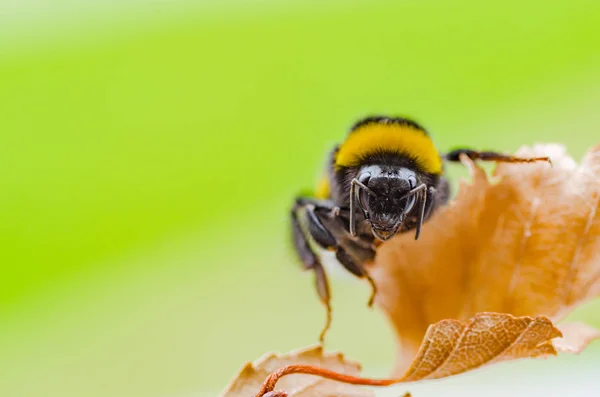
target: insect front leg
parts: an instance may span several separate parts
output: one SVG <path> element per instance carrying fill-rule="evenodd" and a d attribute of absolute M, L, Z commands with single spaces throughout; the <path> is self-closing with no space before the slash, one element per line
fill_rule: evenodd
<path fill-rule="evenodd" d="M 373 236 L 369 229 L 360 228 L 354 237 L 350 232 L 349 228 L 350 224 L 350 213 L 348 209 L 342 209 L 337 207 L 332 210 L 327 210 L 324 208 L 315 208 L 315 213 L 316 217 L 320 223 L 333 237 L 335 245 L 326 247 L 335 251 L 337 261 L 351 273 L 359 278 L 363 278 L 367 280 L 371 286 L 371 294 L 367 305 L 372 307 L 377 289 L 373 279 L 370 276 L 364 266 L 365 263 L 374 259 L 375 253 L 375 248 L 373 242 Z M 364 220 L 359 216 L 359 224 L 365 225 Z"/>
<path fill-rule="evenodd" d="M 336 254 L 336 259 L 349 271 L 356 276 L 360 278 L 366 278 L 369 283 L 371 287 L 371 293 L 368 302 L 368 306 L 372 308 L 377 291 L 376 285 L 374 281 L 363 266 L 355 261 L 355 260 L 344 248 L 338 247 Z"/>
<path fill-rule="evenodd" d="M 295 249 L 305 269 L 313 269 L 315 276 L 315 286 L 321 301 L 326 308 L 326 322 L 321 332 L 319 339 L 322 344 L 326 333 L 330 327 L 331 323 L 331 318 L 330 291 L 327 276 L 319 258 L 311 246 L 310 243 L 303 230 L 298 217 L 302 208 L 297 205 L 292 210 L 291 216 L 293 241 Z"/>
<path fill-rule="evenodd" d="M 460 155 L 465 155 L 472 160 L 474 160 L 504 162 L 515 163 L 525 163 L 542 161 L 551 162 L 550 157 L 518 157 L 497 152 L 483 151 L 476 151 L 469 149 L 461 148 L 463 149 L 457 149 L 450 152 L 445 155 L 445 159 L 449 161 L 456 162 L 460 162 Z"/>
<path fill-rule="evenodd" d="M 317 254 L 313 249 L 313 245 L 335 252 L 336 258 L 346 269 L 359 278 L 366 278 L 372 286 L 372 293 L 368 305 L 372 305 L 376 290 L 374 282 L 365 269 L 363 263 L 374 258 L 375 252 L 372 242 L 372 235 L 362 234 L 356 237 L 351 236 L 348 229 L 349 225 L 349 213 L 347 209 L 341 209 L 331 201 L 300 197 L 296 201 L 292 214 L 294 241 L 296 249 L 306 268 L 314 270 L 319 294 L 328 311 L 327 323 L 321 335 L 321 341 L 328 329 L 331 320 L 330 295 L 326 275 Z"/>
<path fill-rule="evenodd" d="M 352 236 L 349 231 L 349 210 L 338 207 L 331 201 L 302 198 L 298 200 L 299 204 L 304 206 L 308 230 L 312 239 L 323 248 L 335 252 L 337 260 L 350 272 L 360 278 L 366 278 L 375 290 L 374 282 L 369 276 L 363 265 L 364 263 L 373 259 L 375 255 L 375 250 L 373 244 L 373 238 L 371 232 L 365 232 Z"/>

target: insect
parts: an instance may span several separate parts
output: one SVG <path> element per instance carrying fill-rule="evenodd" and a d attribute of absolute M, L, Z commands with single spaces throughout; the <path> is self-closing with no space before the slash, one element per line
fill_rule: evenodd
<path fill-rule="evenodd" d="M 314 270 L 317 292 L 327 311 L 327 320 L 320 336 L 321 343 L 331 322 L 330 289 L 319 251 L 327 250 L 333 252 L 338 262 L 352 274 L 369 281 L 372 291 L 368 305 L 372 306 L 377 288 L 363 265 L 374 258 L 377 246 L 397 234 L 412 231 L 418 240 L 424 224 L 436 210 L 448 202 L 450 194 L 448 181 L 444 176 L 444 162 L 459 162 L 462 154 L 473 160 L 523 163 L 541 161 L 550 161 L 548 157 L 521 158 L 494 152 L 480 152 L 468 149 L 458 149 L 442 155 L 438 151 L 426 130 L 414 121 L 405 118 L 377 116 L 364 118 L 352 126 L 344 142 L 334 147 L 328 158 L 325 175 L 313 196 L 300 196 L 296 198 L 291 213 L 291 225 L 294 247 L 305 269 Z"/>

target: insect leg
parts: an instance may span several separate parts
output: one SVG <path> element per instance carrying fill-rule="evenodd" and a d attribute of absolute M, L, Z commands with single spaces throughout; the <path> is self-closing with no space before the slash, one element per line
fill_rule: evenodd
<path fill-rule="evenodd" d="M 541 161 L 545 161 L 551 163 L 550 157 L 518 157 L 497 152 L 483 151 L 476 151 L 469 149 L 457 149 L 445 154 L 445 160 L 453 162 L 460 162 L 460 155 L 464 154 L 465 155 L 472 160 L 493 161 L 499 162 L 520 163 L 525 163 Z"/>
<path fill-rule="evenodd" d="M 335 239 L 331 234 L 325 227 L 320 220 L 317 214 L 317 209 L 312 205 L 310 205 L 305 208 L 309 232 L 313 239 L 322 247 L 327 249 L 335 247 L 337 243 Z M 321 208 L 319 212 L 323 212 Z"/>
<path fill-rule="evenodd" d="M 311 247 L 300 225 L 298 218 L 298 212 L 300 207 L 295 206 L 291 213 L 293 241 L 296 251 L 302 262 L 305 269 L 313 269 L 315 276 L 315 286 L 321 301 L 324 305 L 326 309 L 326 321 L 319 338 L 320 342 L 323 343 L 325 335 L 330 327 L 332 314 L 330 300 L 330 291 L 327 276 L 321 263 L 318 257 Z"/>
<path fill-rule="evenodd" d="M 322 265 L 319 262 L 319 265 L 314 267 L 315 278 L 315 282 L 316 288 L 321 299 L 326 308 L 326 321 L 323 327 L 319 336 L 319 340 L 321 344 L 324 342 L 325 336 L 331 325 L 332 317 L 332 311 L 330 301 L 330 296 L 329 285 L 328 281 L 327 276 Z"/>
<path fill-rule="evenodd" d="M 348 209 L 328 210 L 322 208 L 317 210 L 316 215 L 324 226 L 335 237 L 336 246 L 332 248 L 336 251 L 336 259 L 350 272 L 358 277 L 367 279 L 371 286 L 371 294 L 368 305 L 372 306 L 377 290 L 375 283 L 362 264 L 373 259 L 375 255 L 375 251 L 372 242 L 372 235 L 364 235 L 352 236 L 349 230 L 350 223 Z"/>
<path fill-rule="evenodd" d="M 372 234 L 353 236 L 349 233 L 350 215 L 347 209 L 340 208 L 330 201 L 301 197 L 296 200 L 296 209 L 304 209 L 306 225 L 311 238 L 324 249 L 335 251 L 338 261 L 349 271 L 357 277 L 367 279 L 373 289 L 368 306 L 372 305 L 376 290 L 374 282 L 362 264 L 374 258 L 375 252 L 372 242 Z"/>
<path fill-rule="evenodd" d="M 356 262 L 342 247 L 338 247 L 336 253 L 336 259 L 349 271 L 356 276 L 360 278 L 366 278 L 371 286 L 371 294 L 368 301 L 368 306 L 372 307 L 377 292 L 377 288 L 373 280 L 368 273 L 364 267 Z"/>
<path fill-rule="evenodd" d="M 292 231 L 292 235 L 293 239 L 294 247 L 305 269 L 312 269 L 319 263 L 319 259 L 313 251 L 308 242 L 303 232 L 299 222 L 297 212 L 295 208 L 291 213 Z"/>

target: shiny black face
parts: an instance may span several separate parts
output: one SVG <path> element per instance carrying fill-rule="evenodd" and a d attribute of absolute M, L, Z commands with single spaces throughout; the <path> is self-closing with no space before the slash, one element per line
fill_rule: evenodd
<path fill-rule="evenodd" d="M 370 165 L 361 169 L 358 180 L 369 189 L 361 189 L 359 193 L 359 203 L 365 214 L 375 236 L 381 240 L 387 240 L 397 233 L 407 216 L 415 207 L 417 195 L 409 193 L 418 185 L 417 176 L 414 171 L 403 167 Z"/>

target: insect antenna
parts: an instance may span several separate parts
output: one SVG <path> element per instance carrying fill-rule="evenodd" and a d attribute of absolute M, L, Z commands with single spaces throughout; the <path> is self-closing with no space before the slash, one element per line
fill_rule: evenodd
<path fill-rule="evenodd" d="M 404 195 L 403 198 L 409 197 L 416 194 L 417 195 L 417 200 L 420 201 L 421 207 L 420 209 L 416 226 L 415 240 L 419 239 L 421 229 L 425 216 L 425 211 L 427 199 L 427 184 L 421 184 Z"/>
<path fill-rule="evenodd" d="M 354 214 L 355 200 L 359 205 L 364 214 L 365 218 L 368 219 L 368 213 L 364 208 L 360 200 L 360 189 L 364 189 L 367 193 L 376 196 L 378 195 L 374 192 L 358 179 L 354 177 L 351 182 L 350 190 L 349 229 L 351 236 L 355 237 L 356 235 L 355 223 Z"/>
<path fill-rule="evenodd" d="M 418 194 L 420 195 L 419 199 L 421 202 L 421 206 L 416 226 L 415 240 L 418 240 L 423 222 L 424 221 L 426 204 L 427 200 L 427 190 L 426 185 L 420 185 L 426 187 Z"/>

